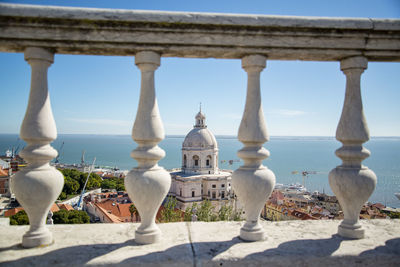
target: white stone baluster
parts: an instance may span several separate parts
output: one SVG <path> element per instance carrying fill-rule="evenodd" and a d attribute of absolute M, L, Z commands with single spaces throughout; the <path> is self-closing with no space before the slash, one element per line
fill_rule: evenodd
<path fill-rule="evenodd" d="M 57 151 L 50 146 L 50 143 L 56 139 L 57 135 L 56 127 L 52 113 L 48 91 L 47 78 L 47 72 L 48 68 L 53 62 L 54 55 L 45 49 L 32 47 L 25 50 L 25 60 L 30 64 L 32 69 L 31 76 L 31 87 L 28 105 L 24 119 L 21 127 L 20 134 L 21 138 L 26 141 L 27 145 L 20 154 L 24 160 L 28 162 L 28 166 L 18 172 L 11 180 L 11 184 L 12 190 L 15 194 L 18 201 L 23 207 L 28 214 L 30 225 L 29 231 L 23 236 L 22 245 L 25 247 L 34 247 L 52 244 L 53 240 L 52 235 L 45 225 L 48 212 L 50 208 L 61 192 L 64 182 L 63 175 L 53 167 L 49 165 L 50 160 L 57 156 Z"/>
<path fill-rule="evenodd" d="M 244 160 L 244 165 L 237 169 L 232 176 L 232 182 L 235 193 L 244 206 L 246 217 L 246 222 L 240 232 L 240 236 L 243 240 L 250 241 L 264 240 L 265 236 L 264 231 L 259 223 L 259 219 L 262 208 L 272 192 L 275 184 L 275 176 L 273 172 L 266 167 L 262 165 L 262 161 L 269 156 L 269 151 L 262 146 L 269 138 L 266 127 L 261 103 L 260 84 L 260 72 L 266 67 L 266 57 L 259 55 L 246 56 L 242 60 L 242 66 L 248 74 L 247 94 L 245 108 L 238 134 L 238 139 L 245 145 L 242 149 L 238 151 L 238 156 Z"/>
<path fill-rule="evenodd" d="M 158 161 L 164 157 L 165 153 L 157 144 L 164 139 L 164 131 L 158 108 L 155 92 L 154 79 L 154 73 L 160 64 L 160 55 L 155 52 L 138 52 L 135 57 L 135 63 L 141 71 L 141 90 L 138 110 L 132 132 L 132 138 L 139 146 L 131 152 L 131 157 L 138 161 L 138 167 L 132 169 L 125 178 L 125 185 L 129 195 L 137 208 L 141 217 L 141 224 L 135 232 L 135 242 L 142 244 L 147 244 L 157 242 L 160 237 L 161 233 L 158 227 L 155 223 L 156 214 L 170 187 L 171 181 L 170 174 L 163 168 L 157 165 Z"/>
<path fill-rule="evenodd" d="M 377 178 L 373 171 L 362 165 L 362 161 L 370 155 L 370 152 L 361 145 L 369 139 L 369 132 L 363 112 L 360 85 L 360 79 L 363 72 L 367 67 L 367 58 L 359 56 L 345 59 L 341 61 L 341 69 L 346 76 L 346 90 L 344 104 L 341 116 L 336 133 L 336 139 L 344 145 L 336 151 L 336 155 L 342 159 L 342 165 L 338 166 L 330 172 L 329 177 L 330 186 L 337 197 L 342 207 L 344 214 L 344 219 L 338 229 L 338 234 L 344 237 L 353 238 L 364 238 L 364 231 L 358 221 L 361 208 L 368 199 L 375 189 Z"/>

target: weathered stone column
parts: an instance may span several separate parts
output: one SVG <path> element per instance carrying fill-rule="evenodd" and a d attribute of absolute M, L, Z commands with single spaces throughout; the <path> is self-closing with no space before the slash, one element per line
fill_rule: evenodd
<path fill-rule="evenodd" d="M 156 214 L 170 187 L 171 181 L 170 174 L 163 168 L 157 165 L 158 161 L 164 157 L 165 153 L 157 144 L 164 139 L 164 130 L 159 112 L 155 93 L 154 78 L 154 73 L 160 64 L 160 55 L 153 52 L 138 52 L 135 57 L 135 63 L 141 71 L 141 90 L 138 110 L 132 132 L 132 138 L 139 146 L 131 152 L 131 157 L 138 161 L 138 167 L 132 169 L 125 178 L 125 185 L 129 195 L 137 208 L 141 217 L 142 222 L 135 234 L 135 242 L 142 244 L 147 244 L 157 242 L 160 237 L 161 233 L 158 227 L 155 223 Z"/>
<path fill-rule="evenodd" d="M 266 67 L 266 57 L 259 55 L 246 56 L 242 60 L 242 66 L 248 75 L 247 94 L 245 108 L 238 134 L 238 139 L 245 145 L 242 149 L 238 151 L 238 156 L 244 160 L 244 165 L 239 168 L 233 173 L 232 178 L 233 189 L 238 198 L 244 205 L 246 217 L 246 222 L 240 232 L 240 236 L 243 240 L 252 241 L 264 240 L 264 231 L 259 223 L 259 219 L 262 208 L 273 190 L 275 183 L 275 176 L 273 172 L 266 167 L 262 165 L 262 161 L 269 156 L 269 151 L 262 146 L 264 142 L 269 140 L 265 122 L 261 103 L 260 84 L 260 72 Z"/>
<path fill-rule="evenodd" d="M 25 50 L 25 60 L 30 64 L 32 69 L 31 76 L 31 87 L 28 105 L 21 128 L 20 133 L 21 138 L 26 141 L 27 145 L 20 154 L 24 160 L 28 162 L 28 166 L 18 172 L 11 180 L 11 187 L 18 201 L 23 207 L 28 214 L 30 225 L 29 231 L 23 236 L 22 245 L 25 247 L 34 247 L 51 244 L 53 241 L 52 235 L 45 225 L 48 212 L 50 208 L 61 192 L 64 182 L 63 175 L 53 167 L 49 165 L 50 160 L 57 156 L 57 151 L 50 146 L 50 143 L 56 139 L 57 135 L 56 127 L 51 108 L 47 82 L 47 69 L 53 62 L 54 55 L 45 49 L 32 47 Z"/>
<path fill-rule="evenodd" d="M 336 139 L 344 145 L 336 151 L 336 155 L 342 159 L 342 165 L 338 166 L 330 172 L 329 177 L 330 186 L 337 197 L 343 209 L 344 215 L 344 219 L 339 226 L 338 234 L 344 237 L 353 238 L 364 238 L 364 231 L 358 221 L 361 208 L 371 195 L 375 188 L 377 179 L 373 171 L 362 165 L 362 161 L 370 155 L 370 152 L 361 145 L 369 139 L 369 132 L 363 111 L 360 87 L 360 79 L 363 72 L 367 67 L 367 58 L 359 56 L 345 59 L 341 61 L 341 69 L 346 76 L 346 90 L 344 104 L 341 116 L 336 133 Z"/>

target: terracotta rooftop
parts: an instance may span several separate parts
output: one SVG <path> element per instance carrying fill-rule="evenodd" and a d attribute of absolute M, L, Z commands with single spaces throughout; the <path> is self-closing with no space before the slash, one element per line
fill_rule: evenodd
<path fill-rule="evenodd" d="M 101 207 L 105 210 L 107 211 L 111 211 L 112 214 L 118 217 L 130 217 L 131 215 L 129 208 L 131 204 L 131 203 L 124 204 L 118 203 L 110 199 L 108 199 L 104 201 L 99 203 L 95 203 L 97 204 L 97 206 Z"/>
<path fill-rule="evenodd" d="M 100 204 L 102 203 L 95 203 L 95 204 L 97 207 L 104 215 L 105 216 L 114 223 L 120 223 L 124 221 L 122 220 L 118 217 L 114 215 L 109 213 L 108 211 L 99 205 Z"/>
<path fill-rule="evenodd" d="M 7 171 L 1 168 L 0 169 L 0 177 L 8 177 L 9 176 L 8 173 L 9 175 L 8 170 Z"/>
<path fill-rule="evenodd" d="M 57 205 L 56 203 L 53 203 L 50 209 L 53 213 L 59 211 L 60 209 Z"/>
<path fill-rule="evenodd" d="M 5 217 L 9 217 L 14 215 L 18 213 L 20 211 L 25 210 L 21 207 L 16 208 L 10 209 L 5 211 L 4 214 Z"/>
<path fill-rule="evenodd" d="M 74 210 L 72 206 L 68 204 L 66 204 L 60 203 L 62 204 L 58 204 L 58 206 L 61 210 L 65 210 L 69 211 L 70 210 Z"/>

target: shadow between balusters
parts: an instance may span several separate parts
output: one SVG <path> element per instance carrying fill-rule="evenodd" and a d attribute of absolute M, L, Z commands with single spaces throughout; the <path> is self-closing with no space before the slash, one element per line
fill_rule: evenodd
<path fill-rule="evenodd" d="M 371 256 L 381 255 L 386 256 L 394 256 L 398 258 L 398 262 L 400 265 L 400 238 L 396 238 L 388 240 L 387 240 L 383 246 L 379 246 L 372 250 L 369 250 L 361 253 L 360 256 L 366 256 L 364 257 Z"/>
<path fill-rule="evenodd" d="M 40 255 L 36 255 L 24 257 L 23 256 L 19 259 L 15 260 L 0 262 L 0 266 L 5 266 L 9 267 L 16 266 L 83 266 L 93 259 L 127 246 L 141 246 L 132 239 L 121 243 L 99 244 L 80 245 L 76 246 L 70 246 L 47 252 Z M 24 251 L 31 250 L 22 247 L 22 243 L 5 248 L 1 248 L 0 252 L 5 252 L 11 250 L 17 251 L 23 255 Z M 33 249 L 46 249 L 44 248 L 30 248 Z"/>

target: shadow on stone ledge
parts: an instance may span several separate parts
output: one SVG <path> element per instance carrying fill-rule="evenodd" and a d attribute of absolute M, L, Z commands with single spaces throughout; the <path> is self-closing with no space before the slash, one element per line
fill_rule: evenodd
<path fill-rule="evenodd" d="M 316 239 L 296 240 L 287 242 L 280 244 L 277 248 L 269 249 L 259 253 L 255 253 L 247 256 L 242 259 L 248 265 L 289 266 L 352 266 L 359 264 L 363 266 L 399 266 L 400 258 L 400 238 L 388 240 L 384 246 L 379 246 L 374 249 L 365 251 L 359 255 L 351 255 L 353 251 L 341 251 L 338 256 L 333 253 L 340 248 L 341 242 L 352 242 L 352 240 L 346 239 L 334 234 L 330 239 Z M 234 266 L 236 262 L 228 262 L 220 262 L 219 266 L 224 265 Z"/>
<path fill-rule="evenodd" d="M 400 238 L 388 240 L 384 246 L 379 246 L 372 250 L 365 251 L 359 255 L 349 255 L 344 251 L 337 256 L 332 254 L 340 248 L 341 242 L 352 242 L 335 235 L 327 239 L 316 239 L 296 240 L 283 243 L 277 247 L 243 257 L 234 254 L 236 249 L 232 246 L 243 242 L 237 238 L 228 241 L 216 242 L 196 242 L 192 244 L 193 254 L 189 258 L 187 252 L 191 250 L 189 243 L 172 247 L 162 251 L 151 252 L 140 256 L 129 257 L 129 250 L 139 246 L 132 240 L 123 243 L 111 244 L 82 245 L 63 248 L 45 253 L 43 255 L 29 256 L 17 260 L 0 263 L 3 266 L 80 266 L 88 264 L 93 259 L 123 248 L 128 248 L 119 255 L 113 254 L 114 263 L 109 257 L 105 262 L 97 262 L 92 264 L 105 266 L 109 265 L 128 266 L 138 265 L 177 266 L 186 266 L 190 265 L 199 266 L 203 265 L 220 266 L 266 265 L 271 266 L 321 266 L 325 265 L 334 266 L 353 265 L 358 264 L 367 265 L 396 266 L 400 260 Z M 13 246 L 2 250 L 21 250 L 23 249 Z M 221 255 L 232 248 L 231 252 L 226 255 Z M 256 246 L 263 243 L 251 243 Z"/>
<path fill-rule="evenodd" d="M 20 259 L 13 261 L 0 262 L 0 266 L 81 266 L 87 264 L 91 260 L 126 246 L 138 246 L 133 240 L 129 240 L 123 243 L 81 245 L 62 248 L 45 253 L 41 255 L 22 257 Z M 16 250 L 22 253 L 28 249 L 23 248 L 21 244 L 19 244 L 6 248 L 2 248 L 0 252 L 11 250 Z"/>

